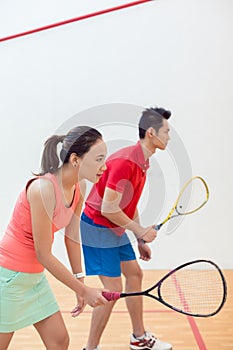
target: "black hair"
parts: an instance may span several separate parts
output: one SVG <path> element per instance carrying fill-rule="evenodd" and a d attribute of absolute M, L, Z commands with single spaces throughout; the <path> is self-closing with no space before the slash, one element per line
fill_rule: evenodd
<path fill-rule="evenodd" d="M 88 126 L 79 126 L 72 129 L 65 135 L 54 135 L 47 139 L 44 145 L 44 149 L 42 154 L 41 165 L 41 171 L 38 175 L 43 175 L 46 173 L 55 173 L 58 169 L 61 160 L 62 164 L 68 163 L 71 154 L 74 153 L 81 158 L 87 153 L 97 140 L 102 139 L 101 133 L 97 130 Z M 60 153 L 60 160 L 57 153 L 57 147 L 60 142 L 62 142 L 62 147 Z"/>
<path fill-rule="evenodd" d="M 153 107 L 145 109 L 142 113 L 142 115 L 139 121 L 139 126 L 138 124 L 139 130 L 139 138 L 142 139 L 145 137 L 145 134 L 148 128 L 153 127 L 155 130 L 157 134 L 159 130 L 163 125 L 163 119 L 164 119 L 168 120 L 172 113 L 168 110 L 163 109 L 165 108 Z"/>

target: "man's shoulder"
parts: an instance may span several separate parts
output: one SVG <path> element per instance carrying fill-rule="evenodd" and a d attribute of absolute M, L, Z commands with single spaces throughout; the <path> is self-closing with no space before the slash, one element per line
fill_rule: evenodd
<path fill-rule="evenodd" d="M 120 149 L 115 152 L 109 156 L 109 157 L 107 161 L 127 161 L 133 160 L 136 149 L 136 145 L 134 144 Z"/>

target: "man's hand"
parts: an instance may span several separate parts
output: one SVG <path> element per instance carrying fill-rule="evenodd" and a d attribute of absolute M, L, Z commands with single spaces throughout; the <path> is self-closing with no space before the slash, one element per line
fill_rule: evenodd
<path fill-rule="evenodd" d="M 150 248 L 143 240 L 139 239 L 138 242 L 138 248 L 140 255 L 140 259 L 144 260 L 145 261 L 149 261 L 151 258 L 151 250 Z"/>
<path fill-rule="evenodd" d="M 142 239 L 144 242 L 149 243 L 153 241 L 156 237 L 157 235 L 157 231 L 155 229 L 155 225 L 151 226 L 150 226 L 143 230 L 143 231 L 138 238 Z"/>

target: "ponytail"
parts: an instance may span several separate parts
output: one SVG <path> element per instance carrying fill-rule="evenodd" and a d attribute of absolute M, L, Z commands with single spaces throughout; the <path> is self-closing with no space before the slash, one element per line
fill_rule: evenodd
<path fill-rule="evenodd" d="M 57 170 L 59 166 L 60 161 L 57 152 L 57 145 L 64 140 L 65 136 L 64 135 L 60 136 L 56 135 L 54 135 L 49 138 L 46 141 L 44 145 L 44 149 L 42 154 L 41 165 L 41 171 L 39 175 L 43 175 L 46 173 L 55 173 Z"/>

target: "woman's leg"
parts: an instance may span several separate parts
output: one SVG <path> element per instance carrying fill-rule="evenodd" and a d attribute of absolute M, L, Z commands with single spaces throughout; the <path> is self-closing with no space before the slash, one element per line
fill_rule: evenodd
<path fill-rule="evenodd" d="M 69 337 L 64 321 L 60 312 L 61 311 L 59 311 L 54 314 L 43 320 L 34 324 L 34 326 L 40 335 L 41 338 L 47 350 L 67 350 L 69 345 Z"/>
<path fill-rule="evenodd" d="M 9 332 L 11 333 L 0 333 L 0 350 L 5 350 L 7 349 L 14 334 L 14 332 Z"/>

